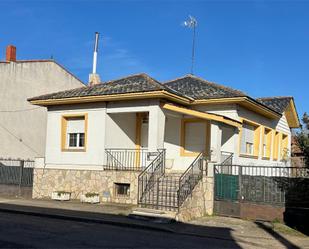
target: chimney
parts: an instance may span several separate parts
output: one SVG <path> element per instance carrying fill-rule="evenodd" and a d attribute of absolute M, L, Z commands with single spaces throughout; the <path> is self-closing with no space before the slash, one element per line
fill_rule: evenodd
<path fill-rule="evenodd" d="M 6 61 L 15 62 L 16 62 L 16 47 L 12 45 L 8 45 L 6 49 Z"/>
<path fill-rule="evenodd" d="M 98 32 L 95 32 L 95 42 L 94 46 L 93 63 L 93 67 L 92 74 L 89 75 L 89 85 L 92 86 L 98 84 L 102 83 L 101 82 L 99 75 L 96 73 L 97 61 L 98 46 L 99 34 Z"/>

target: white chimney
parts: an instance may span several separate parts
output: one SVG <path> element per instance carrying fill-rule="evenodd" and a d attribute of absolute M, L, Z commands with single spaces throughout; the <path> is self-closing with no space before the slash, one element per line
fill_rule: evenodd
<path fill-rule="evenodd" d="M 93 61 L 93 65 L 92 74 L 89 75 L 89 85 L 92 86 L 101 83 L 99 75 L 96 73 L 97 65 L 97 57 L 98 49 L 99 33 L 97 32 L 95 32 L 95 43 L 94 48 Z"/>

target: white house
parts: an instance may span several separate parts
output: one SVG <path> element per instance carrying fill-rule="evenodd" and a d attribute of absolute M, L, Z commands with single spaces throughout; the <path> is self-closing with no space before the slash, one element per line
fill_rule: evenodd
<path fill-rule="evenodd" d="M 188 75 L 162 84 L 145 74 L 139 74 L 104 83 L 40 96 L 29 99 L 31 104 L 48 107 L 45 159 L 39 159 L 35 171 L 33 198 L 49 197 L 52 191 L 69 191 L 74 199 L 86 192 L 98 192 L 104 201 L 147 204 L 153 201 L 146 196 L 167 190 L 163 183 L 173 185 L 170 196 L 177 196 L 167 204 L 165 199 L 155 199 L 156 205 L 178 207 L 186 198 L 186 194 L 179 200 L 181 180 L 186 179 L 197 183 L 203 166 L 200 162 L 202 155 L 206 157 L 209 165 L 216 163 L 250 165 L 272 165 L 285 166 L 289 164 L 291 129 L 300 126 L 293 97 L 278 97 L 254 99 L 240 91 L 210 82 L 192 75 Z M 152 189 L 157 185 L 157 192 Z M 172 179 L 166 181 L 161 179 Z"/>

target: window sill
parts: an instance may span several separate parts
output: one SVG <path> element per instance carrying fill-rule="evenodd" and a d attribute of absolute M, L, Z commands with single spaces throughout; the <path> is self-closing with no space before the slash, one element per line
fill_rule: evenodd
<path fill-rule="evenodd" d="M 238 156 L 246 158 L 258 159 L 258 156 L 245 154 L 241 154 Z"/>
<path fill-rule="evenodd" d="M 82 149 L 63 149 L 60 151 L 65 152 L 86 152 L 86 149 L 84 148 Z"/>

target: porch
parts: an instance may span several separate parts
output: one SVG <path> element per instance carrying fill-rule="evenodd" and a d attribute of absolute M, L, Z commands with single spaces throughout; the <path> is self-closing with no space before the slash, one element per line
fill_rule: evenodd
<path fill-rule="evenodd" d="M 167 172 L 182 173 L 186 170 L 200 153 L 204 155 L 208 162 L 217 163 L 233 162 L 233 157 L 236 150 L 235 140 L 238 130 L 236 122 L 226 119 L 221 116 L 183 108 L 176 107 L 169 105 L 151 105 L 147 107 L 131 108 L 107 108 L 106 123 L 106 133 L 104 145 L 105 149 L 103 166 L 104 170 L 144 171 L 151 164 L 162 150 L 165 150 L 164 159 L 164 167 Z"/>

